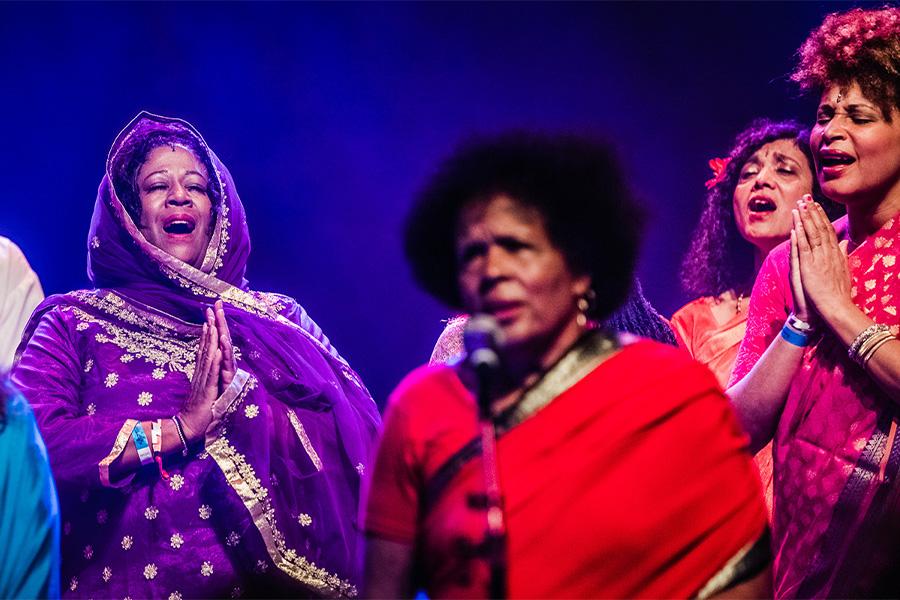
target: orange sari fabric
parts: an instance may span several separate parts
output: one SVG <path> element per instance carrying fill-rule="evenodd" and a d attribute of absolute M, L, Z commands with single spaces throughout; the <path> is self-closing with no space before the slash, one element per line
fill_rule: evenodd
<path fill-rule="evenodd" d="M 498 457 L 508 531 L 509 597 L 689 597 L 695 595 L 728 561 L 765 532 L 766 514 L 758 479 L 737 421 L 712 374 L 679 351 L 655 342 L 643 341 L 625 347 L 498 440 Z M 390 400 L 366 506 L 365 526 L 369 535 L 416 546 L 429 597 L 479 598 L 487 596 L 488 564 L 468 551 L 484 539 L 485 512 L 467 502 L 472 494 L 483 493 L 482 465 L 478 457 L 465 464 L 427 513 L 422 508 L 425 487 L 442 463 L 477 434 L 475 402 L 452 368 L 443 366 L 418 369 L 402 382 Z"/>

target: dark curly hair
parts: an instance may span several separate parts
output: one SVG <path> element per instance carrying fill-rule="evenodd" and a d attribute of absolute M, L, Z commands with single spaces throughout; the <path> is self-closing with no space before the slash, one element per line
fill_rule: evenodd
<path fill-rule="evenodd" d="M 811 173 L 815 172 L 809 141 L 809 132 L 796 121 L 774 121 L 767 119 L 757 119 L 736 136 L 724 175 L 706 194 L 705 206 L 681 267 L 681 279 L 683 288 L 691 297 L 716 296 L 731 289 L 747 293 L 755 278 L 754 247 L 741 236 L 735 221 L 733 211 L 733 196 L 741 170 L 749 158 L 764 145 L 782 139 L 792 140 L 805 156 Z M 813 174 L 812 193 L 815 200 L 820 203 L 832 219 L 840 215 L 840 208 L 822 195 L 817 179 Z"/>
<path fill-rule="evenodd" d="M 415 279 L 424 290 L 453 308 L 464 309 L 457 280 L 456 230 L 460 213 L 469 204 L 503 194 L 526 206 L 536 208 L 543 217 L 549 239 L 561 252 L 572 272 L 589 275 L 597 298 L 589 312 L 591 317 L 602 320 L 622 304 L 630 290 L 643 221 L 643 212 L 635 201 L 612 151 L 604 144 L 579 136 L 513 132 L 490 138 L 476 139 L 462 146 L 442 164 L 417 197 L 405 224 L 405 253 Z"/>
<path fill-rule="evenodd" d="M 203 164 L 207 171 L 208 191 L 212 206 L 213 223 L 221 200 L 221 191 L 207 150 L 199 139 L 185 128 L 169 123 L 165 128 L 152 130 L 144 134 L 135 134 L 126 140 L 113 159 L 111 167 L 114 188 L 117 195 L 136 224 L 140 222 L 142 208 L 137 178 L 142 166 L 151 152 L 156 148 L 164 146 L 185 148 L 192 152 Z"/>
<path fill-rule="evenodd" d="M 812 32 L 798 51 L 799 63 L 791 77 L 805 91 L 818 91 L 835 84 L 845 89 L 854 82 L 858 83 L 864 96 L 877 104 L 889 122 L 893 109 L 900 109 L 900 8 L 886 6 L 879 9 L 868 9 L 856 8 L 845 12 L 829 14 L 818 28 Z"/>
<path fill-rule="evenodd" d="M 643 295 L 642 287 L 638 279 L 634 278 L 632 288 L 625 302 L 604 321 L 603 325 L 608 331 L 627 332 L 673 346 L 677 345 L 676 337 L 671 326 Z"/>

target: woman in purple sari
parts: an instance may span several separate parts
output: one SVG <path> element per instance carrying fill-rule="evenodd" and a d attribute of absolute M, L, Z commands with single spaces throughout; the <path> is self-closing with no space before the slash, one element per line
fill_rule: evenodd
<path fill-rule="evenodd" d="M 360 482 L 379 422 L 378 411 L 363 383 L 293 298 L 249 290 L 244 276 L 250 247 L 245 214 L 229 173 L 194 128 L 183 121 L 140 113 L 114 141 L 96 201 L 89 236 L 88 274 L 95 288 L 49 297 L 35 312 L 23 338 L 12 377 L 31 403 L 46 443 L 61 499 L 63 524 L 63 584 L 66 595 L 89 597 L 225 597 L 279 595 L 354 596 L 359 579 L 361 546 L 356 518 Z"/>

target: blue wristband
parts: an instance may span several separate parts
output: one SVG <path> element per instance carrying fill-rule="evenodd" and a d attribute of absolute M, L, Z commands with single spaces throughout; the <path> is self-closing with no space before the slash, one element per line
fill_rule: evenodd
<path fill-rule="evenodd" d="M 810 336 L 797 332 L 786 324 L 785 324 L 781 331 L 781 336 L 786 342 L 799 347 L 807 347 L 810 343 Z"/>
<path fill-rule="evenodd" d="M 145 465 L 153 462 L 153 457 L 141 422 L 138 422 L 132 431 L 132 439 L 133 437 L 135 447 L 142 465 Z"/>

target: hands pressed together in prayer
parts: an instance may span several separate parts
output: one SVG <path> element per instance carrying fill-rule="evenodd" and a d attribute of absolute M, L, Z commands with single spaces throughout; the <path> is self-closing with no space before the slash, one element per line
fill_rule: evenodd
<path fill-rule="evenodd" d="M 212 408 L 214 402 L 231 383 L 235 375 L 236 369 L 232 342 L 221 299 L 211 308 L 207 308 L 205 312 L 206 319 L 202 328 L 195 369 L 191 383 L 191 392 L 178 415 L 183 425 L 185 435 L 188 440 L 195 440 L 203 437 L 213 417 Z"/>
<path fill-rule="evenodd" d="M 808 195 L 798 202 L 798 208 L 793 210 L 793 228 L 791 232 L 791 245 L 790 276 L 795 315 L 800 319 L 807 322 L 823 320 L 830 325 L 838 314 L 843 310 L 854 308 L 850 292 L 850 275 L 847 256 L 847 241 L 838 242 L 835 230 L 821 206 Z"/>

